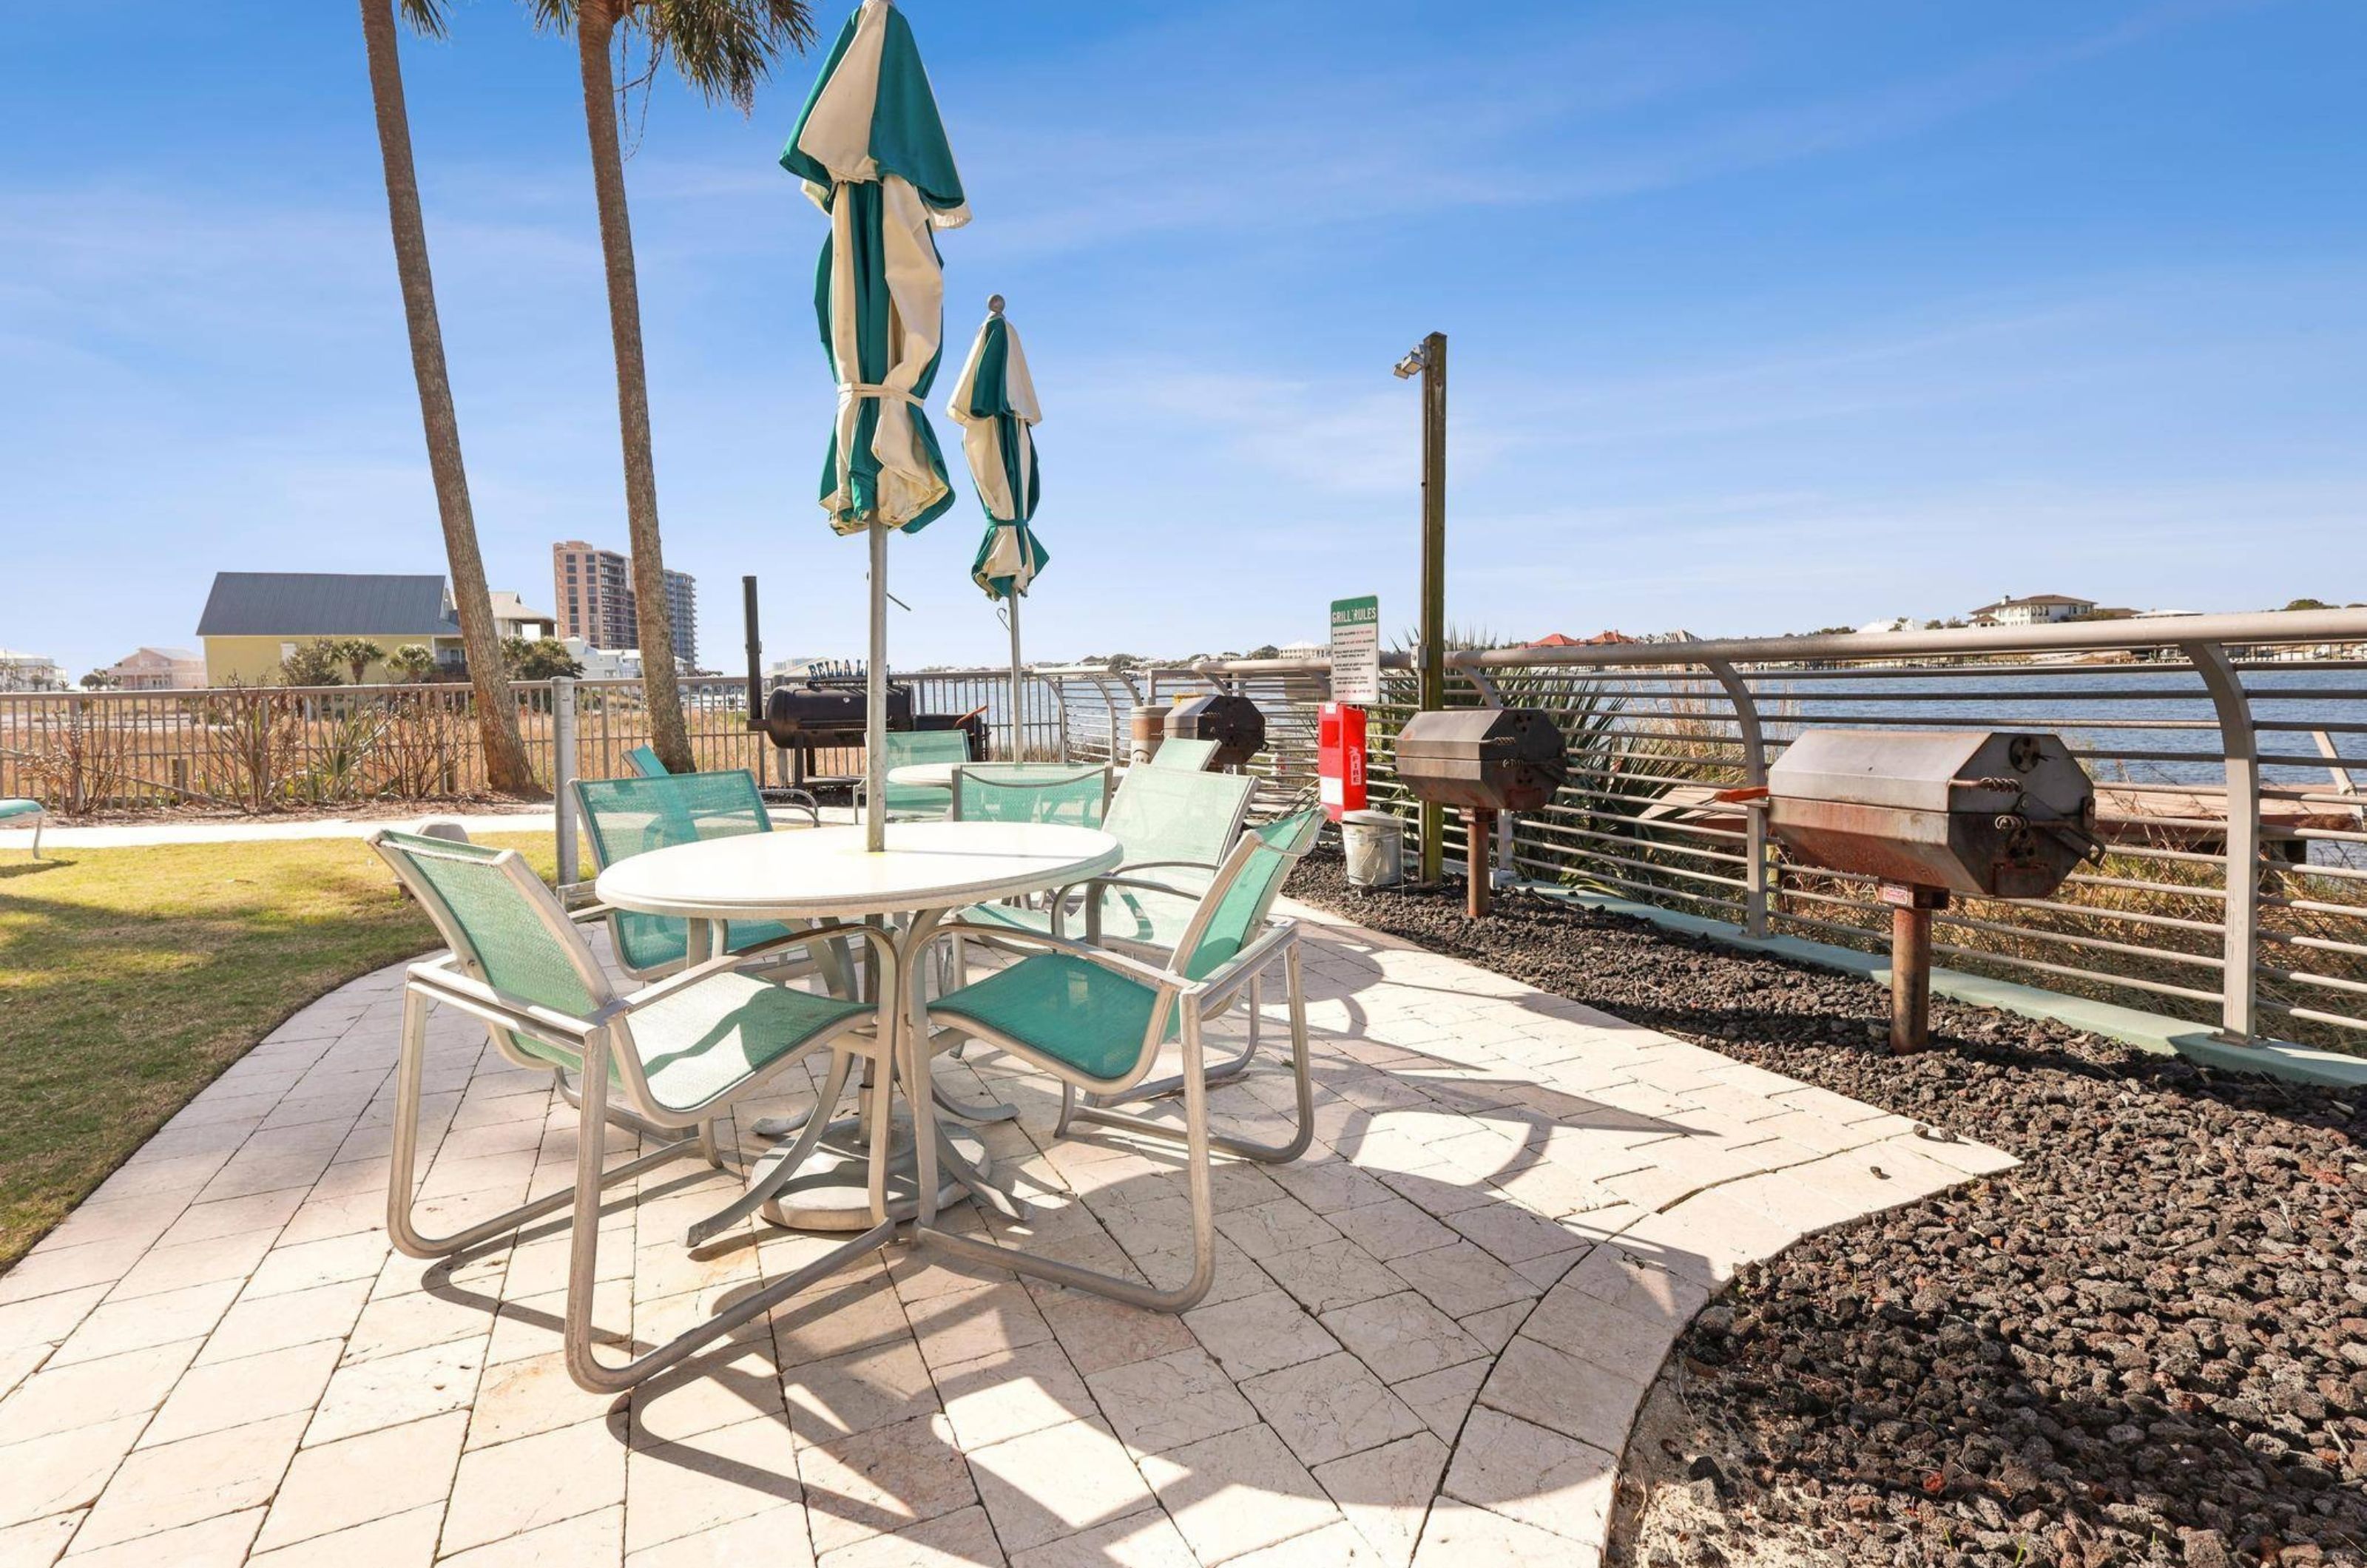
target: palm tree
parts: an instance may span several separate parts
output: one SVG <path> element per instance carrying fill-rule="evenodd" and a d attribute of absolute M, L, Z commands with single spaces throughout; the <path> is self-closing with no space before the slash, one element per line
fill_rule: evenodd
<path fill-rule="evenodd" d="M 436 305 L 401 73 L 393 0 L 359 0 L 369 77 L 382 160 L 393 246 L 403 300 L 425 433 L 489 784 L 499 793 L 534 794 L 536 785 L 519 730 L 516 706 L 505 675 L 474 522 Z M 401 0 L 404 19 L 424 36 L 443 35 L 442 0 Z"/>
<path fill-rule="evenodd" d="M 362 685 L 369 665 L 386 659 L 387 652 L 380 645 L 368 638 L 354 637 L 336 640 L 332 646 L 333 654 L 351 671 L 353 684 Z"/>
<path fill-rule="evenodd" d="M 754 93 L 784 48 L 806 49 L 815 39 L 812 18 L 805 0 L 532 0 L 538 25 L 575 33 L 605 261 L 615 362 L 638 633 L 653 744 L 667 768 L 694 771 L 672 652 L 674 646 L 663 562 L 636 268 L 623 172 L 612 45 L 638 28 L 650 49 L 649 74 L 669 56 L 683 77 L 710 103 L 727 99 L 744 113 L 753 109 Z"/>

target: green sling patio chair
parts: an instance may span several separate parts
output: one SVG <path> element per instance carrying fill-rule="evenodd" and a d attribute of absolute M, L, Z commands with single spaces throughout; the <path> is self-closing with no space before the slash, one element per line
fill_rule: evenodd
<path fill-rule="evenodd" d="M 37 799 L 9 797 L 0 799 L 0 822 L 21 828 L 29 820 L 33 834 L 30 857 L 35 861 L 40 860 L 40 840 L 46 818 L 45 808 Z"/>
<path fill-rule="evenodd" d="M 1112 773 L 1108 766 L 1040 763 L 978 763 L 957 770 L 948 817 L 951 820 L 1036 823 L 1090 828 L 1103 828 L 1109 801 Z M 957 935 L 942 953 L 945 989 L 967 981 L 967 939 Z M 1052 931 L 1055 922 L 1047 909 L 1016 901 L 994 908 L 1027 929 Z M 999 1120 L 1008 1116 L 986 1111 L 980 1107 L 947 1107 L 967 1119 Z"/>
<path fill-rule="evenodd" d="M 368 840 L 433 918 L 451 952 L 411 965 L 405 981 L 388 1197 L 388 1229 L 394 1247 L 412 1258 L 447 1257 L 517 1231 L 537 1218 L 572 1205 L 571 1257 L 564 1327 L 565 1365 L 576 1383 L 595 1393 L 624 1391 L 892 1239 L 883 1184 L 890 1115 L 875 1117 L 871 1226 L 859 1236 L 618 1367 L 595 1356 L 591 1312 L 599 1258 L 601 1190 L 677 1158 L 703 1158 L 722 1169 L 712 1123 L 809 1053 L 828 1047 L 834 1056 L 827 1095 L 843 1089 L 849 1063 L 866 1058 L 885 1068 L 896 1043 L 878 1039 L 878 1009 L 793 988 L 748 973 L 744 960 L 726 955 L 628 995 L 618 995 L 576 925 L 516 852 L 380 829 Z M 574 1184 L 447 1236 L 428 1236 L 415 1226 L 416 1157 L 429 1008 L 452 1006 L 485 1023 L 494 1047 L 512 1063 L 575 1077 L 579 1128 Z M 863 941 L 885 981 L 896 975 L 893 944 L 867 925 L 837 923 L 798 933 L 798 942 Z M 615 1124 L 660 1144 L 653 1151 L 604 1169 L 606 1126 Z M 829 1118 L 815 1116 L 791 1156 L 802 1163 Z"/>
<path fill-rule="evenodd" d="M 753 776 L 743 769 L 711 773 L 575 781 L 574 787 L 597 867 L 601 869 L 640 853 L 702 840 L 772 831 L 774 826 Z M 677 919 L 608 908 L 606 915 L 619 964 L 635 979 L 653 978 L 681 967 L 687 960 L 687 921 Z M 783 942 L 794 933 L 777 922 L 731 922 L 727 931 L 727 951 L 742 955 Z"/>
<path fill-rule="evenodd" d="M 628 776 L 644 778 L 661 778 L 672 775 L 652 746 L 643 743 L 632 748 L 627 752 Z M 787 805 L 805 813 L 813 824 L 819 826 L 821 819 L 819 801 L 807 790 L 789 788 L 776 788 L 775 803 Z"/>
<path fill-rule="evenodd" d="M 1180 1131 L 1173 1124 L 1078 1101 L 1079 1091 L 1122 1101 L 1144 1097 L 1146 1079 L 1166 1043 L 1179 1043 L 1187 1179 L 1193 1219 L 1193 1269 L 1183 1284 L 1163 1290 L 934 1227 L 936 1161 L 929 1096 L 913 1096 L 920 1204 L 916 1235 L 947 1251 L 1141 1306 L 1180 1313 L 1202 1300 L 1214 1279 L 1211 1148 L 1270 1164 L 1291 1161 L 1306 1151 L 1312 1128 L 1306 1010 L 1296 921 L 1269 916 L 1288 868 L 1312 845 L 1323 816 L 1312 808 L 1245 833 L 1209 881 L 1182 939 L 1161 965 L 1050 935 L 997 932 L 998 940 L 1033 952 L 1007 967 L 914 1010 L 925 1022 L 902 1047 L 916 1081 L 925 1076 L 934 1032 L 944 1026 L 991 1044 L 1062 1081 L 1063 1105 L 1056 1136 L 1078 1122 L 1102 1123 L 1172 1143 Z M 1203 1025 L 1279 959 L 1285 967 L 1297 1115 L 1295 1134 L 1287 1144 L 1267 1145 L 1209 1130 Z"/>
<path fill-rule="evenodd" d="M 1124 846 L 1125 859 L 1116 873 L 1058 898 L 1048 910 L 994 906 L 968 911 L 964 919 L 1040 933 L 1065 934 L 1069 905 L 1082 900 L 1086 939 L 1166 951 L 1180 939 L 1216 867 L 1230 850 L 1241 829 L 1254 781 L 1247 776 L 1136 768 L 1118 785 L 1100 825 Z"/>
<path fill-rule="evenodd" d="M 1125 847 L 1125 859 L 1116 872 L 1076 889 L 1059 889 L 1039 908 L 1012 905 L 977 906 L 961 917 L 980 928 L 1006 928 L 1043 934 L 1066 935 L 1075 923 L 1074 907 L 1082 905 L 1086 942 L 1154 957 L 1172 949 L 1186 930 L 1211 876 L 1239 837 L 1254 783 L 1249 776 L 1136 768 L 1118 787 L 1101 826 Z M 1250 1036 L 1240 1055 L 1210 1070 L 1209 1082 L 1222 1083 L 1244 1072 L 1257 1049 L 1263 979 L 1250 987 Z M 954 942 L 950 956 L 954 984 L 966 984 L 968 932 Z"/>
<path fill-rule="evenodd" d="M 1218 742 L 1212 739 L 1187 738 L 1170 738 L 1164 739 L 1150 760 L 1149 765 L 1154 768 L 1189 772 L 1201 772 L 1209 769 L 1218 749 Z"/>
<path fill-rule="evenodd" d="M 1036 763 L 985 763 L 957 769 L 948 815 L 952 820 L 1035 823 L 1089 828 L 1102 828 L 1110 795 L 1111 771 L 1108 767 Z"/>
<path fill-rule="evenodd" d="M 967 763 L 970 761 L 967 731 L 957 729 L 922 731 L 889 731 L 883 738 L 886 770 L 918 763 Z M 889 820 L 941 819 L 950 807 L 951 790 L 934 786 L 900 785 L 890 782 L 885 785 L 884 797 Z M 858 809 L 864 803 L 859 784 L 855 792 Z"/>

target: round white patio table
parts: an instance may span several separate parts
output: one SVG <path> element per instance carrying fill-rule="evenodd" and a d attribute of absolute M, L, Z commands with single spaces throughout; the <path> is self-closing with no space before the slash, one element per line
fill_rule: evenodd
<path fill-rule="evenodd" d="M 694 963 L 714 955 L 724 923 L 904 917 L 903 930 L 895 939 L 899 974 L 908 981 L 940 920 L 963 907 L 1054 889 L 1105 874 L 1118 866 L 1124 852 L 1116 838 L 1095 829 L 1036 824 L 929 821 L 889 824 L 885 852 L 867 853 L 860 824 L 732 837 L 657 850 L 616 863 L 595 884 L 598 900 L 618 908 L 689 921 L 687 952 Z M 693 1231 L 705 1235 L 762 1206 L 769 1217 L 804 1229 L 863 1229 L 870 1224 L 862 1118 L 832 1123 L 806 1166 L 794 1173 L 760 1160 L 747 1196 Z M 984 1186 L 984 1147 L 968 1134 L 954 1133 L 942 1202 L 959 1198 L 961 1186 Z M 909 1135 L 889 1176 L 892 1196 L 902 1175 L 900 1206 L 912 1204 Z M 915 987 L 909 983 L 878 998 L 885 1028 L 891 1009 L 907 1005 Z M 893 1095 L 867 1092 L 868 1113 L 891 1113 Z"/>

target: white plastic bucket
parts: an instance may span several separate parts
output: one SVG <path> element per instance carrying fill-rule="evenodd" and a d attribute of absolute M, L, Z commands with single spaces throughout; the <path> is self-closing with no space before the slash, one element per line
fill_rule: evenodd
<path fill-rule="evenodd" d="M 1402 819 L 1386 812 L 1365 810 L 1344 813 L 1341 821 L 1347 880 L 1353 886 L 1371 887 L 1395 887 L 1404 882 L 1403 839 L 1405 825 Z"/>

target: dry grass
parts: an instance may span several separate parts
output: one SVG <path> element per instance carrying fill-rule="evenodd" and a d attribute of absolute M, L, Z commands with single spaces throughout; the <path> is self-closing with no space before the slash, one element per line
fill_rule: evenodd
<path fill-rule="evenodd" d="M 96 698 L 46 697 L 0 701 L 0 794 L 37 796 L 64 816 L 188 804 L 225 807 L 257 814 L 305 807 L 484 796 L 488 789 L 467 686 L 445 683 L 391 688 L 251 689 L 190 694 L 113 694 Z M 625 773 L 627 751 L 651 738 L 638 693 L 603 688 L 578 693 L 578 773 L 605 778 Z M 701 705 L 685 712 L 694 750 L 703 768 L 758 767 L 766 743 L 747 729 L 741 708 Z M 520 703 L 520 728 L 538 780 L 548 788 L 555 751 L 550 714 L 540 693 Z M 818 759 L 829 770 L 851 767 L 852 750 Z"/>

